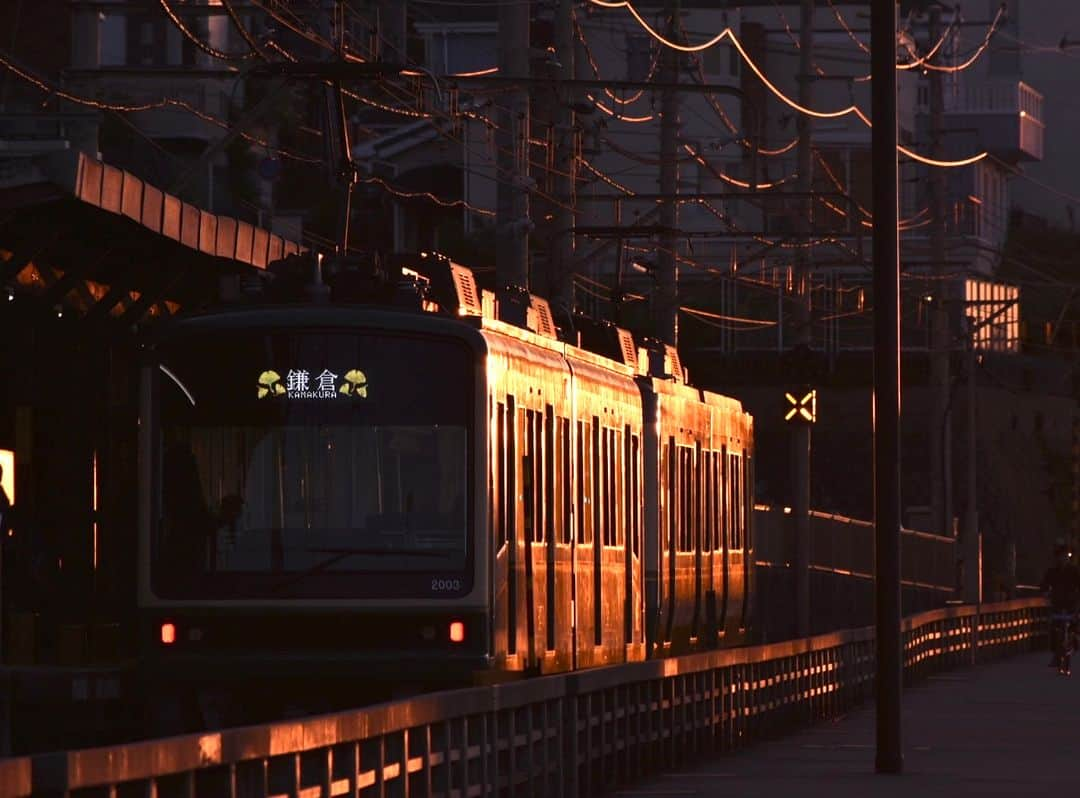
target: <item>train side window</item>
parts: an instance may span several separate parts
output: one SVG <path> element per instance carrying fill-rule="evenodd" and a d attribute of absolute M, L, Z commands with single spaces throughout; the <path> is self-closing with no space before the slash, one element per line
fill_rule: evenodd
<path fill-rule="evenodd" d="M 501 545 L 507 541 L 506 509 L 507 505 L 506 482 L 506 466 L 505 404 L 499 401 L 496 406 L 495 429 L 495 444 L 493 448 L 493 458 L 492 469 L 495 473 L 494 502 L 493 522 L 494 526 L 494 539 Z"/>
<path fill-rule="evenodd" d="M 720 489 L 721 511 L 721 547 L 730 549 L 731 535 L 731 520 L 730 489 L 727 446 L 722 447 L 720 458 Z"/>
<path fill-rule="evenodd" d="M 497 540 L 497 531 L 498 525 L 496 513 L 497 506 L 496 485 L 496 459 L 495 452 L 498 444 L 496 439 L 495 428 L 496 424 L 494 407 L 495 403 L 493 399 L 489 397 L 488 420 L 487 426 L 488 434 L 487 477 L 488 517 L 488 537 L 493 541 Z"/>
<path fill-rule="evenodd" d="M 702 552 L 708 552 L 712 550 L 712 498 L 711 481 L 709 475 L 709 470 L 711 463 L 711 456 L 709 450 L 701 450 L 699 457 L 699 478 L 702 491 L 701 499 L 702 503 Z"/>
<path fill-rule="evenodd" d="M 606 499 L 605 503 L 606 515 L 607 537 L 606 546 L 618 546 L 618 530 L 619 524 L 617 498 L 617 453 L 616 432 L 611 429 L 606 429 L 606 462 L 607 466 L 606 483 Z"/>
<path fill-rule="evenodd" d="M 612 511 L 615 529 L 615 545 L 622 549 L 625 545 L 626 533 L 626 528 L 629 521 L 627 515 L 619 510 L 624 504 L 626 492 L 625 467 L 625 456 L 622 430 L 613 430 L 612 435 L 614 443 L 612 447 L 612 457 L 614 465 L 612 480 L 614 487 L 614 493 L 612 499 Z"/>
<path fill-rule="evenodd" d="M 705 548 L 704 543 L 706 525 L 704 507 L 704 484 L 702 472 L 702 452 L 700 442 L 696 442 L 693 454 L 693 486 L 694 492 L 693 513 L 695 518 L 693 549 L 698 552 Z"/>
<path fill-rule="evenodd" d="M 596 545 L 602 545 L 606 542 L 607 531 L 604 527 L 604 496 L 602 463 L 604 459 L 604 452 L 602 440 L 600 433 L 600 420 L 593 415 L 593 449 L 592 453 L 593 467 L 592 499 L 593 503 L 593 535 L 595 535 Z"/>
<path fill-rule="evenodd" d="M 667 526 L 665 538 L 665 543 L 671 553 L 675 553 L 677 542 L 677 483 L 676 479 L 677 469 L 676 459 L 677 455 L 674 437 L 670 436 L 666 447 L 667 457 L 667 487 L 666 491 L 667 505 Z"/>
<path fill-rule="evenodd" d="M 503 435 L 505 443 L 501 465 L 504 472 L 504 488 L 502 496 L 504 535 L 504 541 L 511 542 L 516 541 L 517 508 L 517 493 L 516 470 L 517 445 L 516 436 L 514 432 L 516 415 L 515 400 L 514 396 L 508 394 L 504 423 Z"/>
<path fill-rule="evenodd" d="M 579 422 L 579 441 L 580 453 L 578 469 L 580 501 L 580 517 L 581 543 L 588 545 L 593 543 L 594 521 L 593 443 L 591 424 Z"/>
<path fill-rule="evenodd" d="M 684 482 L 682 455 L 682 447 L 676 446 L 674 450 L 675 468 L 675 479 L 673 485 L 673 503 L 676 507 L 675 516 L 675 531 L 674 535 L 676 552 L 683 552 L 685 549 L 683 540 L 685 525 L 683 498 L 683 480 Z"/>
<path fill-rule="evenodd" d="M 693 503 L 692 456 L 692 450 L 687 447 L 682 447 L 682 476 L 681 485 L 683 504 L 683 519 L 682 524 L 683 552 L 693 552 Z"/>
<path fill-rule="evenodd" d="M 742 544 L 742 501 L 740 459 L 737 454 L 731 454 L 731 461 L 732 503 L 731 509 L 732 515 L 732 548 L 736 550 L 740 549 Z"/>
<path fill-rule="evenodd" d="M 524 537 L 526 541 L 532 541 L 534 533 L 534 492 L 535 488 L 534 475 L 534 463 L 535 455 L 532 435 L 534 414 L 534 410 L 524 410 L 519 417 L 519 429 L 521 442 L 522 487 L 524 520 Z"/>
<path fill-rule="evenodd" d="M 557 540 L 554 527 L 557 513 L 554 479 L 556 473 L 555 468 L 554 414 L 552 405 L 546 405 L 543 426 L 543 456 L 544 462 L 543 513 L 544 517 L 543 532 L 544 540 L 553 541 Z"/>
<path fill-rule="evenodd" d="M 598 535 L 601 545 L 606 546 L 610 545 L 610 524 L 608 500 L 610 492 L 608 486 L 608 430 L 600 426 L 599 431 L 599 444 L 597 460 L 599 469 L 598 490 L 598 506 L 599 510 Z"/>
<path fill-rule="evenodd" d="M 621 434 L 621 447 L 622 467 L 621 471 L 622 487 L 622 513 L 624 529 L 624 538 L 621 545 L 625 546 L 627 539 L 632 544 L 635 538 L 635 522 L 633 512 L 633 501 L 634 491 L 632 471 L 633 467 L 631 435 L 629 425 L 625 425 L 624 429 Z"/>
<path fill-rule="evenodd" d="M 530 432 L 530 450 L 532 454 L 532 474 L 533 488 L 532 492 L 533 512 L 533 542 L 541 542 L 545 541 L 545 525 L 541 514 L 544 509 L 544 485 L 543 481 L 545 452 L 543 445 L 543 414 L 539 411 L 532 413 L 532 422 Z"/>
<path fill-rule="evenodd" d="M 584 439 L 583 422 L 576 421 L 576 458 L 575 471 L 577 492 L 575 516 L 576 524 L 576 543 L 585 544 L 585 517 L 586 519 L 584 484 Z"/>
<path fill-rule="evenodd" d="M 722 453 L 714 451 L 712 457 L 711 477 L 714 497 L 713 509 L 714 531 L 713 545 L 715 551 L 723 551 L 724 533 L 722 512 L 723 504 L 723 482 L 721 478 L 722 464 Z"/>
<path fill-rule="evenodd" d="M 570 424 L 569 419 L 559 418 L 558 423 L 559 429 L 560 471 L 561 487 L 560 496 L 559 521 L 561 525 L 561 542 L 565 544 L 571 544 L 574 533 L 572 523 L 574 514 L 570 511 L 572 506 Z"/>
<path fill-rule="evenodd" d="M 638 435 L 634 435 L 630 438 L 631 442 L 628 469 L 630 476 L 629 504 L 630 510 L 628 517 L 632 519 L 631 530 L 631 538 L 632 552 L 635 557 L 640 556 L 640 492 L 639 466 L 640 442 Z"/>

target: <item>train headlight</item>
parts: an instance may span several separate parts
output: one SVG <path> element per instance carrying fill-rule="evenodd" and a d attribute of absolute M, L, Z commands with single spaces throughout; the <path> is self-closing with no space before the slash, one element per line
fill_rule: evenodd
<path fill-rule="evenodd" d="M 449 638 L 452 643 L 462 643 L 465 639 L 465 624 L 461 621 L 451 621 L 449 628 Z"/>
<path fill-rule="evenodd" d="M 170 645 L 176 642 L 177 633 L 175 624 L 168 622 L 161 624 L 160 637 L 162 644 L 166 645 Z"/>

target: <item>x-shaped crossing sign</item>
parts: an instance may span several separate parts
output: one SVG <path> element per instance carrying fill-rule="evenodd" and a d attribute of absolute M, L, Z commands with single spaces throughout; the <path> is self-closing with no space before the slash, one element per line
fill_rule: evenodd
<path fill-rule="evenodd" d="M 785 398 L 787 402 L 786 413 L 784 418 L 785 422 L 816 423 L 816 389 L 805 388 L 792 393 L 791 391 L 785 392 Z"/>

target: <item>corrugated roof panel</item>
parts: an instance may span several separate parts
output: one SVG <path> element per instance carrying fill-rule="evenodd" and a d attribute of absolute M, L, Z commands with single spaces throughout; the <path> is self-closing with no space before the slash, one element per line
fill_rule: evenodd
<path fill-rule="evenodd" d="M 267 264 L 267 253 L 270 233 L 264 229 L 256 227 L 253 231 L 252 257 L 251 264 L 257 268 L 264 269 Z"/>
<path fill-rule="evenodd" d="M 218 217 L 210 213 L 202 213 L 200 219 L 199 250 L 207 255 L 216 256 L 216 241 Z"/>
<path fill-rule="evenodd" d="M 181 214 L 181 225 L 180 242 L 186 246 L 195 249 L 199 249 L 200 221 L 200 211 L 196 206 L 183 202 Z"/>
<path fill-rule="evenodd" d="M 235 259 L 250 265 L 252 261 L 253 229 L 251 225 L 242 221 L 238 221 L 236 227 Z"/>
<path fill-rule="evenodd" d="M 181 217 L 181 201 L 177 198 L 166 193 L 164 196 L 162 225 L 161 234 L 177 241 L 180 241 Z"/>
<path fill-rule="evenodd" d="M 267 260 L 268 264 L 276 260 L 280 260 L 283 256 L 284 241 L 281 237 L 275 234 L 271 233 L 269 237 L 269 242 Z"/>
<path fill-rule="evenodd" d="M 142 213 L 141 224 L 155 233 L 161 234 L 162 228 L 163 202 L 163 193 L 158 189 L 149 185 L 144 185 L 142 204 Z"/>
<path fill-rule="evenodd" d="M 137 222 L 141 222 L 142 206 L 143 183 L 140 179 L 129 173 L 124 172 L 123 176 L 122 199 L 121 210 L 124 215 Z"/>
<path fill-rule="evenodd" d="M 104 170 L 101 193 L 101 201 L 99 207 L 110 212 L 117 214 L 121 214 L 123 173 L 120 169 L 106 164 Z"/>
<path fill-rule="evenodd" d="M 232 259 L 235 257 L 236 249 L 236 235 L 237 221 L 229 217 L 218 217 L 217 244 L 217 256 Z"/>
<path fill-rule="evenodd" d="M 103 164 L 93 159 L 87 159 L 81 170 L 78 191 L 78 197 L 89 204 L 99 207 L 101 206 L 101 185 L 103 173 Z"/>

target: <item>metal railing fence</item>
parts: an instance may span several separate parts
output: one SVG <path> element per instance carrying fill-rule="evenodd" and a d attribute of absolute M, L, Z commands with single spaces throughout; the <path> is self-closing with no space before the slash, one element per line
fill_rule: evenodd
<path fill-rule="evenodd" d="M 681 767 L 705 754 L 733 749 L 843 712 L 873 694 L 874 628 L 861 628 L 778 643 L 605 668 L 493 686 L 449 691 L 333 715 L 114 746 L 0 761 L 0 795 L 304 797 L 351 796 L 566 796 L 590 796 L 664 769 Z M 906 679 L 1030 649 L 1046 633 L 1046 605 L 1043 599 L 1023 599 L 989 605 L 949 607 L 908 617 L 903 623 Z"/>

